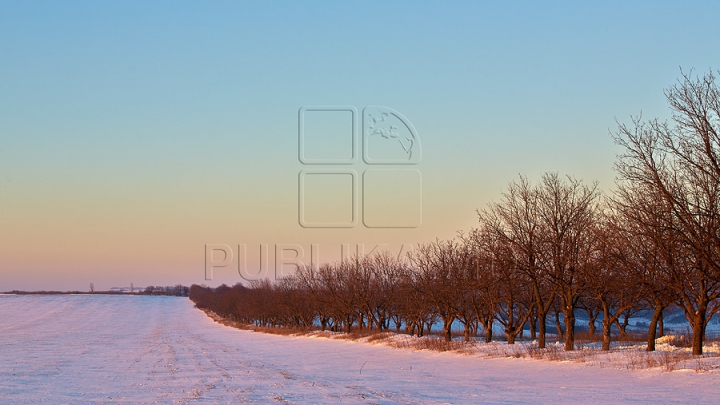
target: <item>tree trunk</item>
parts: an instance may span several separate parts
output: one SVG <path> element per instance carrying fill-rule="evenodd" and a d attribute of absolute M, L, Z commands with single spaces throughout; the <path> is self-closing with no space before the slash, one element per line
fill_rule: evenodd
<path fill-rule="evenodd" d="M 664 317 L 662 312 L 661 311 L 660 316 L 658 322 L 658 337 L 663 337 L 664 335 Z"/>
<path fill-rule="evenodd" d="M 530 339 L 533 340 L 537 339 L 536 327 L 537 323 L 537 316 L 532 316 L 529 321 Z"/>
<path fill-rule="evenodd" d="M 489 344 L 492 340 L 493 331 L 492 328 L 493 321 L 492 317 L 489 318 L 484 320 L 484 326 L 483 324 L 485 331 L 485 342 Z"/>
<path fill-rule="evenodd" d="M 569 306 L 565 306 L 565 309 L 563 313 L 564 317 L 565 329 L 565 351 L 574 351 L 574 341 L 575 317 L 573 307 L 568 305 Z"/>
<path fill-rule="evenodd" d="M 692 325 L 693 332 L 692 349 L 692 355 L 703 355 L 703 343 L 705 327 L 705 320 L 706 312 L 703 307 L 702 310 L 696 310 Z"/>
<path fill-rule="evenodd" d="M 590 336 L 594 336 L 596 333 L 596 323 L 595 325 L 596 320 L 599 315 L 600 311 L 596 311 L 590 310 L 592 311 L 587 311 L 589 316 L 588 323 L 588 331 Z"/>
<path fill-rule="evenodd" d="M 628 310 L 623 312 L 622 317 L 623 315 L 623 320 L 622 324 L 620 321 L 620 317 L 618 316 L 615 321 L 615 323 L 618 328 L 620 332 L 620 339 L 623 340 L 627 340 L 628 336 L 626 331 L 629 324 L 630 310 Z"/>
<path fill-rule="evenodd" d="M 560 340 L 564 340 L 564 332 L 559 319 L 559 312 L 555 311 L 555 321 L 558 338 Z"/>
<path fill-rule="evenodd" d="M 470 323 L 468 322 L 466 322 L 464 326 L 464 340 L 465 342 L 469 342 L 470 338 Z"/>
<path fill-rule="evenodd" d="M 620 325 L 619 320 L 615 322 L 617 323 L 620 330 L 621 339 L 627 340 L 628 337 L 627 332 L 627 327 L 629 323 L 629 322 L 630 313 L 628 309 L 623 315 L 623 321 Z"/>
<path fill-rule="evenodd" d="M 611 330 L 613 322 L 615 322 L 617 318 L 611 316 L 610 312 L 610 308 L 606 300 L 606 297 L 603 296 L 600 301 L 601 303 L 603 315 L 602 328 L 602 351 L 610 351 L 611 335 Z"/>
<path fill-rule="evenodd" d="M 656 305 L 648 330 L 648 335 L 647 346 L 646 351 L 655 351 L 656 347 L 655 343 L 656 335 L 656 329 L 660 320 L 661 323 L 663 307 L 659 305 Z"/>
<path fill-rule="evenodd" d="M 538 347 L 541 348 L 545 348 L 546 346 L 546 313 L 542 313 L 544 314 L 538 314 L 538 326 L 539 330 L 538 337 Z"/>
<path fill-rule="evenodd" d="M 603 337 L 602 344 L 602 351 L 610 351 L 611 335 L 611 329 L 612 323 L 609 318 L 608 314 L 604 313 L 604 318 L 602 324 L 602 333 Z"/>
<path fill-rule="evenodd" d="M 452 339 L 452 335 L 451 328 L 450 324 L 447 324 L 447 325 L 443 327 L 444 340 L 449 343 Z"/>

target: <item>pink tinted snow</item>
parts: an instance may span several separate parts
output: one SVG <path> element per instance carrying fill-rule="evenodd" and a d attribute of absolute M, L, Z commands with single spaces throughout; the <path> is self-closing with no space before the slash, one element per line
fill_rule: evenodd
<path fill-rule="evenodd" d="M 319 338 L 277 336 L 238 330 L 215 323 L 185 298 L 165 297 L 66 295 L 59 296 L 0 296 L 0 403 L 202 403 L 273 402 L 302 403 L 436 403 L 466 404 L 481 403 L 716 403 L 720 395 L 718 374 L 687 371 L 664 373 L 659 370 L 629 371 L 578 364 L 507 358 L 485 359 L 458 354 L 403 350 L 342 340 Z"/>

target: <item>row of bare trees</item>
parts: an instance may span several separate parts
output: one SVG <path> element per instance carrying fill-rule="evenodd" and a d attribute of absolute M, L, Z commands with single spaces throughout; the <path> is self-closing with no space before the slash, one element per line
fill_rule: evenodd
<path fill-rule="evenodd" d="M 664 310 L 674 305 L 682 310 L 693 331 L 693 354 L 701 354 L 707 323 L 720 307 L 720 91 L 712 72 L 700 77 L 690 72 L 665 92 L 674 116 L 671 123 L 634 119 L 631 126 L 620 124 L 613 138 L 625 151 L 617 158 L 617 189 L 609 197 L 598 192 L 597 183 L 587 184 L 573 178 L 547 172 L 536 184 L 523 177 L 511 183 L 499 200 L 478 211 L 479 227 L 454 239 L 421 245 L 405 259 L 379 254 L 314 268 L 300 268 L 293 276 L 273 282 L 262 281 L 214 290 L 194 286 L 190 296 L 198 305 L 246 322 L 287 327 L 317 325 L 335 330 L 405 328 L 408 333 L 422 335 L 438 322 L 446 340 L 452 339 L 452 325 L 463 325 L 465 339 L 482 330 L 488 341 L 492 338 L 492 324 L 501 325 L 509 343 L 513 343 L 526 325 L 542 349 L 546 344 L 547 326 L 554 316 L 556 332 L 563 337 L 566 351 L 575 349 L 576 312 L 587 311 L 590 333 L 595 333 L 595 320 L 602 319 L 603 349 L 610 350 L 613 324 L 624 334 L 631 315 L 641 310 L 653 312 L 648 331 L 648 350 L 654 350 L 656 334 Z"/>

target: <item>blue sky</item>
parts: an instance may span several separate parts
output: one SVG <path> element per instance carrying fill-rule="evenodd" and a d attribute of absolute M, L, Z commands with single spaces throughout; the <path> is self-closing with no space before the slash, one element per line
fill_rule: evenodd
<path fill-rule="evenodd" d="M 99 288 L 122 285 L 238 282 L 240 276 L 229 268 L 212 281 L 204 281 L 204 245 L 209 243 L 246 244 L 255 251 L 260 243 L 321 244 L 327 260 L 336 259 L 340 244 L 419 243 L 475 226 L 475 209 L 498 197 L 507 183 L 522 173 L 535 180 L 544 172 L 557 171 L 590 181 L 597 179 L 603 190 L 611 190 L 616 149 L 608 133 L 641 111 L 645 117 L 670 117 L 662 92 L 680 76 L 680 67 L 703 72 L 720 67 L 718 48 L 720 4 L 712 2 L 605 2 L 601 4 L 548 3 L 432 2 L 83 2 L 1 2 L 0 25 L 0 289 L 85 288 L 91 281 Z M 298 223 L 298 172 L 304 168 L 298 160 L 298 108 L 309 105 L 388 106 L 410 119 L 422 141 L 422 226 L 410 229 L 303 229 Z"/>

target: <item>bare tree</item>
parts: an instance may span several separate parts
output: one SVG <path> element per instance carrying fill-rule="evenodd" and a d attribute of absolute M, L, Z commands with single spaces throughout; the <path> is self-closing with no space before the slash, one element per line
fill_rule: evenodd
<path fill-rule="evenodd" d="M 496 274 L 494 270 L 494 261 L 492 253 L 484 240 L 480 235 L 480 230 L 476 230 L 472 232 L 473 250 L 472 262 L 475 266 L 475 281 L 471 284 L 475 287 L 472 289 L 471 302 L 477 322 L 482 326 L 485 334 L 485 341 L 488 343 L 492 341 L 493 335 L 493 326 L 497 309 L 497 296 L 495 287 L 497 284 Z"/>
<path fill-rule="evenodd" d="M 540 217 L 539 208 L 539 190 L 531 185 L 527 178 L 521 176 L 518 182 L 510 183 L 500 202 L 489 204 L 488 209 L 478 212 L 481 227 L 509 244 L 518 270 L 526 276 L 535 301 L 533 310 L 538 322 L 538 348 L 544 348 L 546 344 L 546 319 L 555 298 L 555 287 L 550 281 L 542 265 L 543 255 L 543 238 L 547 235 Z"/>
<path fill-rule="evenodd" d="M 585 287 L 582 275 L 591 263 L 595 236 L 592 229 L 596 217 L 598 198 L 597 183 L 587 185 L 570 177 L 563 179 L 556 173 L 548 173 L 542 176 L 538 192 L 538 213 L 546 236 L 543 241 L 542 251 L 547 256 L 542 262 L 545 267 L 544 271 L 554 285 L 561 302 L 563 317 L 565 325 L 565 350 L 574 350 L 575 309 Z"/>
<path fill-rule="evenodd" d="M 610 350 L 611 334 L 611 328 L 613 324 L 617 324 L 621 316 L 625 316 L 623 326 L 619 328 L 623 337 L 632 309 L 636 307 L 644 291 L 641 286 L 636 267 L 629 261 L 627 248 L 616 227 L 618 223 L 616 218 L 606 214 L 604 221 L 596 223 L 594 230 L 597 236 L 595 239 L 597 248 L 595 258 L 584 274 L 588 297 L 597 302 L 603 316 L 602 325 L 602 350 Z"/>
<path fill-rule="evenodd" d="M 446 241 L 439 241 L 419 246 L 418 250 L 412 255 L 412 260 L 418 271 L 419 278 L 416 287 L 423 296 L 432 303 L 435 312 L 443 322 L 443 336 L 446 341 L 450 341 L 452 337 L 452 325 L 460 311 L 461 298 L 457 291 L 462 289 L 462 279 L 468 265 L 465 261 L 465 256 L 461 252 L 465 247 L 455 239 Z"/>
<path fill-rule="evenodd" d="M 645 305 L 653 310 L 648 329 L 647 351 L 655 351 L 655 338 L 663 335 L 662 324 L 663 311 L 679 299 L 674 289 L 670 288 L 667 281 L 671 279 L 671 274 L 677 274 L 675 269 L 679 266 L 685 266 L 683 255 L 677 254 L 682 251 L 677 244 L 677 239 L 672 232 L 657 226 L 638 228 L 635 221 L 623 221 L 623 231 L 618 233 L 626 239 L 625 245 L 632 251 L 629 258 L 634 262 L 634 266 L 640 270 L 640 277 Z"/>
<path fill-rule="evenodd" d="M 517 268 L 515 259 L 509 246 L 502 246 L 503 241 L 494 246 L 495 263 L 496 281 L 494 292 L 496 299 L 497 306 L 495 318 L 504 328 L 508 344 L 514 344 L 517 336 L 522 333 L 523 327 L 531 315 L 535 304 L 529 278 Z"/>
<path fill-rule="evenodd" d="M 679 295 L 678 301 L 693 329 L 693 355 L 702 354 L 705 328 L 712 314 L 720 310 L 717 304 L 720 293 L 720 90 L 712 72 L 699 77 L 691 71 L 664 93 L 673 113 L 672 124 L 655 120 L 644 122 L 635 117 L 631 126 L 620 124 L 614 139 L 626 150 L 616 164 L 620 187 L 618 203 L 628 211 L 635 210 L 641 214 L 634 217 L 644 227 L 656 226 L 661 231 L 670 231 L 678 243 L 673 255 L 686 259 L 682 267 L 670 268 L 666 285 Z M 642 220 L 651 217 L 652 221 Z"/>

